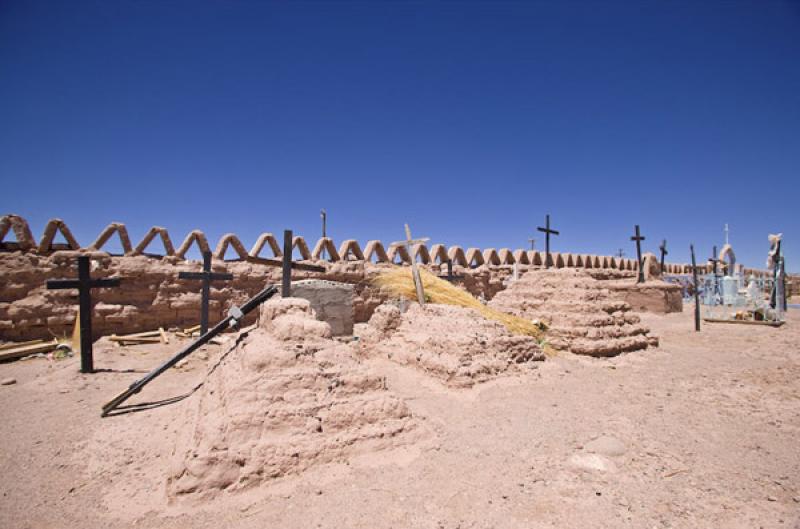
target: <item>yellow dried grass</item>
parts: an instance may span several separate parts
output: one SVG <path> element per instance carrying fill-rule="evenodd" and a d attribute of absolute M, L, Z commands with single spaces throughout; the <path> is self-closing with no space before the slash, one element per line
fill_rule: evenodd
<path fill-rule="evenodd" d="M 542 342 L 544 338 L 545 325 L 499 311 L 486 306 L 466 291 L 442 279 L 423 269 L 419 269 L 425 294 L 426 302 L 471 308 L 476 310 L 484 317 L 501 323 L 510 331 L 516 334 L 531 336 Z M 417 300 L 415 286 L 410 268 L 395 268 L 376 276 L 373 283 L 388 290 L 394 294 L 412 300 Z"/>

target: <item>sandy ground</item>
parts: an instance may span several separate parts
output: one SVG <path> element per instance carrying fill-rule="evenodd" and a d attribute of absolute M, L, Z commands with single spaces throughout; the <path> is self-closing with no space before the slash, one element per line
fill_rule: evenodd
<path fill-rule="evenodd" d="M 0 379 L 15 377 L 16 384 L 0 387 L 0 528 L 120 527 L 333 528 L 633 527 L 800 528 L 800 310 L 790 310 L 789 323 L 780 329 L 739 325 L 707 324 L 699 335 L 693 331 L 691 306 L 683 314 L 645 317 L 645 321 L 661 339 L 661 347 L 604 360 L 566 355 L 540 363 L 538 370 L 489 382 L 470 389 L 448 389 L 414 369 L 381 360 L 370 363 L 387 376 L 389 389 L 406 399 L 421 426 L 418 441 L 402 448 L 317 467 L 234 495 L 224 494 L 203 504 L 167 503 L 164 483 L 182 416 L 189 401 L 105 419 L 99 417 L 100 406 L 141 374 L 169 356 L 178 346 L 147 345 L 120 349 L 100 345 L 95 364 L 109 371 L 81 376 L 76 358 L 55 362 L 40 358 L 0 365 Z M 182 394 L 203 378 L 207 362 L 195 357 L 183 370 L 171 370 L 136 399 L 151 400 Z M 599 436 L 611 436 L 620 442 L 590 443 Z"/>

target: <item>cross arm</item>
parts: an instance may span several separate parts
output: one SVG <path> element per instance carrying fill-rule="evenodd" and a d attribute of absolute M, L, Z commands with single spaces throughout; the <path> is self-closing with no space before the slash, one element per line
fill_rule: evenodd
<path fill-rule="evenodd" d="M 55 279 L 53 280 L 47 280 L 46 285 L 47 289 L 61 289 L 80 288 L 80 281 L 72 279 Z"/>
<path fill-rule="evenodd" d="M 178 277 L 180 279 L 201 280 L 205 278 L 205 273 L 201 272 L 179 272 Z"/>
<path fill-rule="evenodd" d="M 423 244 L 429 241 L 431 238 L 421 238 L 419 239 L 412 239 L 410 240 L 396 241 L 390 244 L 393 246 L 409 246 L 419 244 Z"/>
<path fill-rule="evenodd" d="M 91 280 L 90 285 L 93 288 L 99 288 L 116 287 L 120 285 L 120 278 L 109 278 L 107 279 L 99 279 Z"/>
<path fill-rule="evenodd" d="M 207 277 L 211 280 L 233 280 L 233 275 L 229 273 L 218 273 L 196 272 L 179 272 L 178 276 L 179 279 L 202 280 Z"/>
<path fill-rule="evenodd" d="M 292 260 L 291 264 L 291 268 L 297 270 L 317 272 L 326 272 L 326 268 L 322 266 L 296 262 Z M 265 265 L 267 266 L 282 267 L 282 261 L 277 259 L 273 259 L 249 256 L 246 260 L 253 263 Z"/>
<path fill-rule="evenodd" d="M 552 230 L 548 228 L 537 227 L 537 230 L 544 233 L 548 233 L 556 235 L 560 235 L 560 232 L 556 230 Z"/>

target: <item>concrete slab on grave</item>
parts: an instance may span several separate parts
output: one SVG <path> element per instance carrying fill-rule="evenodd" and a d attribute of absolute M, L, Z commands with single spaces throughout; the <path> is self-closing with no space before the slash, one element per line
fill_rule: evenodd
<path fill-rule="evenodd" d="M 317 279 L 311 279 L 291 282 L 291 296 L 308 300 L 316 314 L 317 319 L 327 322 L 331 327 L 333 336 L 352 335 L 354 322 L 353 311 L 354 285 L 346 283 Z"/>

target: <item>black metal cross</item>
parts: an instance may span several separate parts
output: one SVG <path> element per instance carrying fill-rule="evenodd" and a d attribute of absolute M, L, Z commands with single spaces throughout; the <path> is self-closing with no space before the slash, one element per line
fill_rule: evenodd
<path fill-rule="evenodd" d="M 212 256 L 211 252 L 203 252 L 203 268 L 202 272 L 179 272 L 178 279 L 202 280 L 201 313 L 200 323 L 202 336 L 208 331 L 209 319 L 209 312 L 210 290 L 211 282 L 217 280 L 233 280 L 233 275 L 229 273 L 214 273 L 211 269 L 211 262 Z"/>
<path fill-rule="evenodd" d="M 717 257 L 717 247 L 713 245 L 712 255 L 709 260 L 712 264 L 713 268 L 713 273 L 716 278 L 718 274 L 718 266 L 719 260 Z"/>
<path fill-rule="evenodd" d="M 550 235 L 560 235 L 560 231 L 552 230 L 550 227 L 550 215 L 547 213 L 545 227 L 537 227 L 538 231 L 545 233 L 545 248 L 546 252 L 545 261 L 545 267 L 549 269 L 550 263 Z"/>
<path fill-rule="evenodd" d="M 644 273 L 642 261 L 641 246 L 641 241 L 646 239 L 644 236 L 640 235 L 640 229 L 639 225 L 635 225 L 635 235 L 631 237 L 631 240 L 636 242 L 637 257 L 638 265 L 638 277 L 637 282 L 640 283 L 644 282 Z"/>
<path fill-rule="evenodd" d="M 664 259 L 665 257 L 668 253 L 666 246 L 667 241 L 664 239 L 659 247 L 660 253 L 660 264 L 661 272 L 663 275 L 664 271 Z"/>
<path fill-rule="evenodd" d="M 694 285 L 695 311 L 695 329 L 698 333 L 700 330 L 700 309 L 699 290 L 699 286 L 694 248 L 692 243 L 690 247 L 692 266 Z"/>
<path fill-rule="evenodd" d="M 58 279 L 46 281 L 46 289 L 78 289 L 79 295 L 79 317 L 80 335 L 81 373 L 94 373 L 93 363 L 91 315 L 92 308 L 91 295 L 91 288 L 106 288 L 120 286 L 120 278 L 98 279 L 91 279 L 89 257 L 81 254 L 78 258 L 78 279 Z"/>
<path fill-rule="evenodd" d="M 453 283 L 464 278 L 464 275 L 453 275 L 453 269 L 452 260 L 448 258 L 447 263 L 447 276 L 441 277 L 447 281 Z"/>

